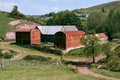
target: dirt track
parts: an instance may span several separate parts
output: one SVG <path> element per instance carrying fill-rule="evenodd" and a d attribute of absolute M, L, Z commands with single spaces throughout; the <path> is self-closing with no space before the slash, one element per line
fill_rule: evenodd
<path fill-rule="evenodd" d="M 11 60 L 18 60 L 22 59 L 22 52 L 14 48 L 10 48 L 6 47 L 7 45 L 11 43 L 12 42 L 3 42 L 2 47 L 2 48 L 6 49 L 5 48 L 13 50 L 19 53 L 20 54 L 15 55 L 12 59 L 11 57 Z"/>
<path fill-rule="evenodd" d="M 87 67 L 83 66 L 85 67 L 82 67 L 78 66 L 77 68 L 79 72 L 86 75 L 90 75 L 94 77 L 106 79 L 104 80 L 120 80 L 120 79 L 112 78 L 113 77 L 104 76 L 100 74 L 98 74 L 92 71 Z"/>
<path fill-rule="evenodd" d="M 90 70 L 86 64 L 81 64 L 83 65 L 77 65 L 77 68 L 80 74 L 81 73 L 86 75 L 90 75 L 97 78 L 101 78 L 107 80 L 120 80 L 120 79 L 118 79 L 106 76 L 96 73 Z M 86 58 L 88 59 L 76 60 L 78 62 L 87 63 L 91 63 L 92 62 L 92 58 L 88 58 L 90 59 Z M 106 57 L 105 55 L 101 55 L 95 58 L 96 60 L 96 62 L 101 59 L 102 59 Z"/>

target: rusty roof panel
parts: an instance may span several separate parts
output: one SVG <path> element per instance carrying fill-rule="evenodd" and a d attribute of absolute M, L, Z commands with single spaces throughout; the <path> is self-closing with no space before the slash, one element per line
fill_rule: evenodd
<path fill-rule="evenodd" d="M 83 31 L 79 31 L 81 30 L 77 31 L 63 31 L 63 33 L 67 36 L 78 36 L 86 33 Z"/>
<path fill-rule="evenodd" d="M 101 38 L 108 38 L 108 36 L 104 33 L 99 33 L 95 35 L 98 37 Z"/>

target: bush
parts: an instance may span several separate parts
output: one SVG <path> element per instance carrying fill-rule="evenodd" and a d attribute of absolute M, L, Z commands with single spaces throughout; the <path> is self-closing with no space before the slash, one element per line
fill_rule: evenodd
<path fill-rule="evenodd" d="M 108 64 L 108 68 L 112 71 L 120 71 L 120 59 L 118 58 L 111 60 Z"/>
<path fill-rule="evenodd" d="M 13 56 L 18 54 L 19 53 L 13 50 L 4 50 L 0 49 L 0 58 L 2 58 L 9 59 L 15 57 Z M 5 52 L 2 52 L 3 51 Z"/>
<path fill-rule="evenodd" d="M 103 60 L 97 61 L 99 62 L 97 63 L 102 65 L 102 68 L 107 69 L 111 71 L 120 71 L 120 53 L 118 51 L 112 55 L 108 58 L 107 62 L 106 63 L 106 59 L 101 59 Z"/>
<path fill-rule="evenodd" d="M 9 59 L 13 57 L 15 55 L 12 53 L 5 53 L 4 56 L 5 59 Z"/>
<path fill-rule="evenodd" d="M 0 58 L 4 57 L 3 56 L 3 55 L 0 51 Z"/>
<path fill-rule="evenodd" d="M 46 57 L 35 55 L 28 55 L 22 59 L 27 60 L 36 60 L 41 61 L 45 61 L 49 62 L 52 61 L 52 58 L 48 57 Z"/>
<path fill-rule="evenodd" d="M 77 48 L 79 49 L 75 49 L 68 52 L 69 53 L 65 55 L 68 56 L 78 57 L 85 57 L 87 55 L 85 54 L 84 53 L 84 48 Z"/>
<path fill-rule="evenodd" d="M 105 63 L 106 59 L 102 59 L 97 62 L 99 64 Z"/>

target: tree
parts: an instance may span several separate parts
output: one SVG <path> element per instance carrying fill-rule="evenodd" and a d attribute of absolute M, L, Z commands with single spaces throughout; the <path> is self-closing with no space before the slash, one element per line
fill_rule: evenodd
<path fill-rule="evenodd" d="M 43 15 L 46 17 L 50 17 L 55 15 L 55 12 L 51 12 L 48 14 Z"/>
<path fill-rule="evenodd" d="M 104 14 L 105 10 L 103 7 L 101 10 Z"/>
<path fill-rule="evenodd" d="M 51 18 L 47 20 L 46 24 L 49 25 L 53 25 L 53 19 Z"/>
<path fill-rule="evenodd" d="M 112 52 L 111 47 L 112 49 L 112 44 L 109 42 L 106 43 L 102 45 L 103 47 L 102 48 L 104 49 L 102 49 L 104 53 L 106 56 L 106 61 L 104 62 L 107 62 Z"/>
<path fill-rule="evenodd" d="M 83 29 L 81 25 L 81 22 L 79 18 L 72 12 L 68 10 L 64 11 L 59 12 L 52 17 L 54 18 L 52 18 L 48 20 L 47 20 L 46 24 L 49 25 L 74 25 L 79 29 Z"/>
<path fill-rule="evenodd" d="M 110 42 L 113 38 L 120 38 L 120 26 L 119 28 L 120 24 L 120 10 L 113 10 L 111 9 L 108 14 L 100 12 L 95 12 L 91 13 L 89 17 L 88 18 L 87 22 L 87 26 L 86 30 L 90 31 L 88 30 L 94 30 L 98 33 L 102 33 L 100 32 L 104 33 L 103 32 L 107 34 L 109 38 Z"/>
<path fill-rule="evenodd" d="M 18 10 L 18 6 L 15 5 L 13 8 L 13 10 L 9 13 L 9 17 L 15 18 L 18 19 L 25 19 L 26 18 L 24 14 L 20 13 Z"/>
<path fill-rule="evenodd" d="M 91 13 L 87 20 L 87 30 L 89 31 L 90 30 L 94 30 L 98 33 L 103 32 L 105 32 L 106 21 L 107 17 L 104 13 L 100 12 L 95 12 Z"/>
<path fill-rule="evenodd" d="M 109 14 L 108 15 L 107 22 L 107 26 L 104 28 L 106 28 L 106 32 L 108 36 L 110 41 L 114 38 L 120 38 L 120 26 L 119 28 L 120 24 L 120 11 L 119 10 L 115 11 L 116 10 L 110 10 Z"/>
<path fill-rule="evenodd" d="M 93 60 L 93 63 L 95 63 L 95 56 L 96 56 L 98 51 L 100 47 L 99 43 L 98 45 L 98 41 L 99 41 L 97 37 L 94 36 L 94 31 L 90 32 L 93 34 L 89 35 L 88 35 L 84 42 L 85 46 L 85 50 L 84 51 L 87 55 L 88 56 L 92 56 Z"/>
<path fill-rule="evenodd" d="M 105 67 L 107 69 L 114 71 L 120 71 L 120 49 L 119 44 L 113 44 L 110 42 L 107 43 L 102 45 L 104 46 L 102 47 L 103 49 L 102 50 L 106 56 L 106 57 L 103 62 L 103 59 L 102 62 L 103 67 Z M 104 64 L 103 65 L 103 63 L 104 63 Z"/>

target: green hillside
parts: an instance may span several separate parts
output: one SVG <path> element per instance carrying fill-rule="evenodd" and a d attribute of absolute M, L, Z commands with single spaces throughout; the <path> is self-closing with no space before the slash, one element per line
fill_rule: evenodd
<path fill-rule="evenodd" d="M 17 19 L 9 17 L 8 18 L 9 13 L 8 12 L 4 12 L 0 11 L 0 39 L 3 38 L 5 38 L 6 33 L 10 31 L 14 31 L 16 28 L 16 27 L 20 26 L 19 27 L 24 24 L 31 25 L 39 25 L 39 24 L 34 22 L 34 21 L 27 20 L 27 18 L 23 20 L 24 19 Z M 16 23 L 15 21 L 15 25 L 12 25 L 9 23 L 17 20 L 20 20 L 20 23 Z"/>
<path fill-rule="evenodd" d="M 77 16 L 82 13 L 83 14 L 91 14 L 89 13 L 94 12 L 98 11 L 98 12 L 102 11 L 102 8 L 106 13 L 107 14 L 108 13 L 110 9 L 118 10 L 120 6 L 120 1 L 115 1 L 107 3 L 94 6 L 88 8 L 76 9 L 72 11 L 74 12 L 78 15 Z M 51 13 L 42 15 L 30 15 L 27 17 L 31 17 L 37 21 L 41 22 L 42 24 L 46 24 L 46 22 L 49 18 L 53 17 L 56 13 L 52 12 Z M 85 20 L 87 19 L 83 17 L 79 17 L 82 19 L 80 20 Z"/>
<path fill-rule="evenodd" d="M 111 9 L 117 10 L 120 9 L 120 1 L 113 1 L 115 2 L 111 2 L 99 5 L 95 6 L 94 6 L 87 8 L 83 9 L 85 8 L 81 9 L 77 9 L 73 11 L 75 12 L 79 12 L 90 13 L 96 11 L 102 11 L 103 8 L 106 12 L 110 10 Z"/>
<path fill-rule="evenodd" d="M 13 29 L 13 27 L 7 23 L 11 22 L 9 21 L 15 20 L 13 18 L 9 18 L 8 15 L 8 13 L 4 12 L 0 12 L 0 37 L 4 37 L 7 31 L 9 31 Z"/>

